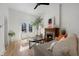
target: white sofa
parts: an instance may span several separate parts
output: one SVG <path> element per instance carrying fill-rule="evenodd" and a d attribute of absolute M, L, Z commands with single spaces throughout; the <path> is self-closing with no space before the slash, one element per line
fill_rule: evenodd
<path fill-rule="evenodd" d="M 79 40 L 75 34 L 72 35 L 68 37 L 64 40 L 60 41 L 54 45 L 53 50 L 52 48 L 52 52 L 50 51 L 48 51 L 48 49 L 53 41 L 43 44 L 35 45 L 33 47 L 34 51 L 34 55 L 37 56 L 75 56 L 79 55 Z"/>

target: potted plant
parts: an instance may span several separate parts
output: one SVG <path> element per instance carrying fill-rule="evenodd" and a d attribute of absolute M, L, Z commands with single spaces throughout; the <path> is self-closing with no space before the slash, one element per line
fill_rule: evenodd
<path fill-rule="evenodd" d="M 35 26 L 36 30 L 37 30 L 37 34 L 35 35 L 38 35 L 39 26 L 43 27 L 43 25 L 42 20 L 44 19 L 39 16 L 40 17 L 36 18 L 34 22 L 32 22 L 32 25 Z"/>
<path fill-rule="evenodd" d="M 11 42 L 14 38 L 15 34 L 15 32 L 11 31 L 8 33 L 9 36 Z"/>

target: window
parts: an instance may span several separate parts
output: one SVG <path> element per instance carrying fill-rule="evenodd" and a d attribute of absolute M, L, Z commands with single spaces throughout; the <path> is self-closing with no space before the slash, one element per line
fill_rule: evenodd
<path fill-rule="evenodd" d="M 22 26 L 22 32 L 27 32 L 27 27 L 26 23 L 23 23 Z"/>
<path fill-rule="evenodd" d="M 33 25 L 29 24 L 29 32 L 32 32 L 32 26 Z"/>

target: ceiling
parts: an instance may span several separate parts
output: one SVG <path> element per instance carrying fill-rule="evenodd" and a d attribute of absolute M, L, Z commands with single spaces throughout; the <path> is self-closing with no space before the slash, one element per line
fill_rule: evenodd
<path fill-rule="evenodd" d="M 27 13 L 31 13 L 35 10 L 32 8 L 34 8 L 36 4 L 32 3 L 9 3 L 8 6 L 10 8 L 20 11 Z"/>
<path fill-rule="evenodd" d="M 49 4 L 51 5 L 42 5 L 37 7 L 39 8 L 35 9 L 34 8 L 36 5 L 36 3 L 7 3 L 7 4 L 9 8 L 13 9 L 26 13 L 33 15 L 39 15 L 44 14 L 49 11 L 47 10 L 50 9 L 54 8 L 54 4 L 52 3 Z"/>

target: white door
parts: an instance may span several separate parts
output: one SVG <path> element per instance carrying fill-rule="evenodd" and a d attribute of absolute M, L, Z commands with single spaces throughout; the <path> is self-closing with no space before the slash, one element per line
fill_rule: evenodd
<path fill-rule="evenodd" d="M 0 18 L 0 56 L 5 49 L 4 40 L 4 19 L 1 15 Z"/>

